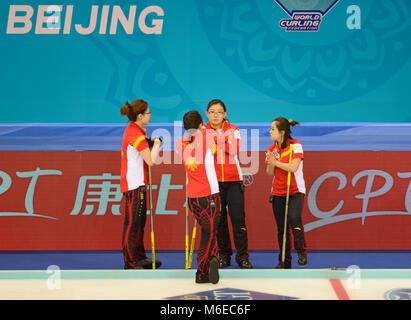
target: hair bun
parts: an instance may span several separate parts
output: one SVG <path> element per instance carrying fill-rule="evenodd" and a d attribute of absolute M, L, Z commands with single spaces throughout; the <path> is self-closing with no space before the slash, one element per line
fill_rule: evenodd
<path fill-rule="evenodd" d="M 292 126 L 298 125 L 301 124 L 297 121 L 290 119 L 288 121 L 291 127 Z"/>

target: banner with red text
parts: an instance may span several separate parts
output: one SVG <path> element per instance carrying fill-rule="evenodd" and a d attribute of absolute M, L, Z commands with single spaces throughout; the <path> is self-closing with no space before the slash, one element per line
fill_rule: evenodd
<path fill-rule="evenodd" d="M 120 153 L 112 151 L 2 151 L 0 166 L 0 250 L 121 250 L 123 219 L 120 206 L 122 195 L 119 190 L 120 162 Z M 304 174 L 307 190 L 303 213 L 303 219 L 308 249 L 410 249 L 411 207 L 411 151 L 306 151 L 304 162 Z M 183 165 L 174 162 L 174 153 L 162 153 L 163 158 L 169 158 L 171 164 L 163 164 L 153 167 L 153 203 L 156 249 L 184 249 L 185 239 L 185 175 Z M 264 152 L 259 151 L 253 157 L 254 168 L 244 168 L 246 217 L 250 249 L 278 249 L 275 222 L 269 200 L 271 178 L 265 174 Z M 148 217 L 146 228 L 146 248 L 150 248 L 149 229 L 150 220 Z M 194 218 L 190 216 L 190 231 Z"/>

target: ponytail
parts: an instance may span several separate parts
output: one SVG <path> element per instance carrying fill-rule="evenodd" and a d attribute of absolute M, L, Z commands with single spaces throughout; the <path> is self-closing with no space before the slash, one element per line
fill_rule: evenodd
<path fill-rule="evenodd" d="M 122 106 L 120 110 L 120 113 L 123 117 L 124 115 L 127 116 L 129 115 L 129 113 L 130 106 L 127 100 L 126 103 Z"/>
<path fill-rule="evenodd" d="M 193 136 L 196 131 L 196 129 L 190 129 L 188 130 L 187 131 L 187 141 L 190 143 L 194 142 L 193 141 Z"/>
<path fill-rule="evenodd" d="M 295 127 L 293 126 L 298 125 L 301 124 L 297 121 L 290 119 L 288 121 L 291 127 L 292 126 Z"/>
<path fill-rule="evenodd" d="M 130 122 L 135 122 L 137 119 L 137 115 L 145 113 L 148 108 L 148 104 L 146 101 L 139 99 L 140 100 L 135 100 L 129 104 L 127 100 L 123 106 L 122 106 L 120 110 L 120 114 L 123 116 L 127 116 Z"/>
<path fill-rule="evenodd" d="M 275 119 L 272 121 L 276 122 L 276 125 L 279 131 L 283 131 L 285 132 L 284 137 L 283 144 L 282 142 L 281 148 L 283 149 L 286 147 L 288 138 L 289 139 L 292 139 L 291 134 L 291 126 L 293 127 L 300 124 L 299 122 L 291 119 L 287 119 L 283 117 L 279 117 Z"/>

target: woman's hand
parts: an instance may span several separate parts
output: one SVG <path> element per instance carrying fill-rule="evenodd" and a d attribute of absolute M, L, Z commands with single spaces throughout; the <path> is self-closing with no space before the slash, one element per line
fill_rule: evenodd
<path fill-rule="evenodd" d="M 277 161 L 275 157 L 272 152 L 267 152 L 266 156 L 266 160 L 268 164 L 274 167 L 278 166 L 277 165 Z"/>

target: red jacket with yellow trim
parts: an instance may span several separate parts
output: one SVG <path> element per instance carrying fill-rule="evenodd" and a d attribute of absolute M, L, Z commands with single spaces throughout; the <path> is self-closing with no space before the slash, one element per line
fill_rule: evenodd
<path fill-rule="evenodd" d="M 132 121 L 125 129 L 123 136 L 121 152 L 121 167 L 120 186 L 121 192 L 129 191 L 148 184 L 148 167 L 140 153 L 143 150 L 149 147 L 148 143 L 146 140 L 146 129 L 133 122 Z"/>
<path fill-rule="evenodd" d="M 305 194 L 306 192 L 305 182 L 303 174 L 303 165 L 304 153 L 303 148 L 300 142 L 294 139 L 288 139 L 286 143 L 286 148 L 282 149 L 275 143 L 268 148 L 267 153 L 273 153 L 277 160 L 283 163 L 289 163 L 290 148 L 290 144 L 293 144 L 292 159 L 301 159 L 301 162 L 296 172 L 291 173 L 290 186 L 290 195 L 292 195 L 299 192 Z M 288 172 L 277 167 L 275 169 L 274 176 L 272 181 L 271 194 L 279 196 L 286 196 L 287 190 L 287 180 Z M 267 159 L 265 162 L 267 163 Z"/>
<path fill-rule="evenodd" d="M 215 161 L 215 168 L 217 175 L 218 182 L 235 181 L 242 181 L 242 172 L 238 157 L 241 142 L 240 133 L 238 127 L 225 120 L 222 127 L 222 131 L 220 133 L 212 124 L 208 123 L 203 125 L 203 129 L 211 130 L 215 137 L 216 146 Z"/>

